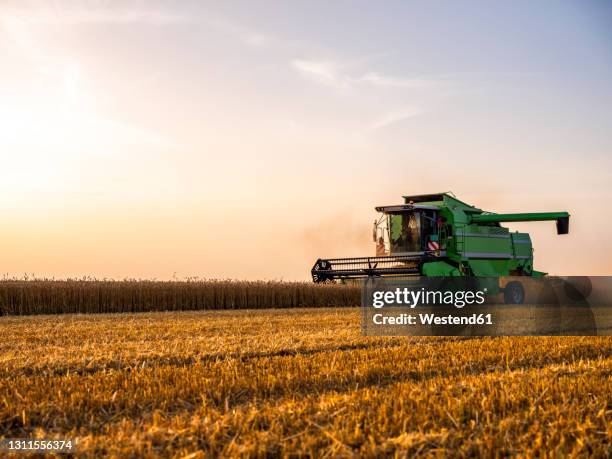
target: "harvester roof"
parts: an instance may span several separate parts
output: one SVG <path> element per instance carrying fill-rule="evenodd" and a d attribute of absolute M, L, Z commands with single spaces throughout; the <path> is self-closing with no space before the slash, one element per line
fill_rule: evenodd
<path fill-rule="evenodd" d="M 479 213 L 483 211 L 456 198 L 452 192 L 449 191 L 440 193 L 408 196 L 403 196 L 405 204 L 414 203 L 418 203 L 421 205 L 426 205 L 440 207 L 457 207 L 462 209 L 463 211 L 471 213 Z"/>
<path fill-rule="evenodd" d="M 377 206 L 375 209 L 377 212 L 390 213 L 403 213 L 408 211 L 419 210 L 419 209 L 424 210 L 438 210 L 439 206 L 424 205 L 400 204 L 402 205 Z"/>
<path fill-rule="evenodd" d="M 451 192 L 445 192 L 441 193 L 429 194 L 406 196 L 402 196 L 404 197 L 406 203 L 412 201 L 413 203 L 430 202 L 438 202 L 443 203 L 445 194 L 446 196 L 455 197 Z"/>

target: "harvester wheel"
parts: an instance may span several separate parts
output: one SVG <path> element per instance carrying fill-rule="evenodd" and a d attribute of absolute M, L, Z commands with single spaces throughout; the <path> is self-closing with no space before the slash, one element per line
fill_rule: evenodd
<path fill-rule="evenodd" d="M 521 283 L 517 281 L 512 281 L 505 285 L 504 292 L 504 300 L 506 304 L 523 304 L 525 297 L 525 292 L 523 287 Z"/>

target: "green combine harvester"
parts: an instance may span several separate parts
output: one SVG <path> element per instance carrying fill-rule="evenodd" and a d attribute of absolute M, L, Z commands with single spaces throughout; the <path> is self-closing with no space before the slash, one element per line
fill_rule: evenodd
<path fill-rule="evenodd" d="M 499 224 L 509 222 L 542 221 L 555 220 L 558 234 L 568 234 L 570 213 L 561 212 L 498 214 L 487 212 L 459 200 L 450 192 L 426 195 L 404 196 L 404 204 L 375 207 L 382 215 L 374 224 L 373 238 L 376 243 L 376 257 L 318 259 L 311 270 L 313 282 L 317 282 L 388 276 L 411 276 L 440 277 L 472 276 L 485 277 L 520 276 L 543 277 L 546 273 L 533 270 L 533 247 L 528 233 L 511 232 Z M 524 292 L 520 282 L 511 282 L 506 285 L 506 299 L 518 303 L 522 302 Z"/>

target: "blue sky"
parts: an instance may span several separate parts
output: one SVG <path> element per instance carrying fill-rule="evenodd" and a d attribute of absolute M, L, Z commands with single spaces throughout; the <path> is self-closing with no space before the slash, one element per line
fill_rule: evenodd
<path fill-rule="evenodd" d="M 11 274 L 127 276 L 167 278 L 175 272 L 180 276 L 271 278 L 305 278 L 316 257 L 373 253 L 369 237 L 374 205 L 397 203 L 402 195 L 450 190 L 469 202 L 494 211 L 569 210 L 574 218 L 571 235 L 554 239 L 551 224 L 516 225 L 517 229 L 531 230 L 536 245 L 536 268 L 560 273 L 609 274 L 609 261 L 591 254 L 612 249 L 607 233 L 612 217 L 598 214 L 601 224 L 592 225 L 592 218 L 611 200 L 612 140 L 612 7 L 609 2 L 176 2 L 4 2 L 0 8 L 0 153 L 3 157 L 0 209 L 8 222 L 3 231 L 5 262 Z M 272 255 L 278 260 L 273 267 L 256 261 Z"/>

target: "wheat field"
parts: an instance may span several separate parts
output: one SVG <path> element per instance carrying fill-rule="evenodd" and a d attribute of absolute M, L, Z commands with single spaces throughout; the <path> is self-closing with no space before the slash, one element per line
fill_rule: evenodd
<path fill-rule="evenodd" d="M 612 452 L 612 338 L 590 337 L 461 339 L 457 338 L 403 338 L 363 337 L 360 332 L 358 308 L 327 308 L 317 309 L 166 312 L 126 314 L 8 316 L 0 318 L 0 437 L 71 438 L 77 441 L 77 456 L 152 457 L 280 456 L 348 457 L 411 456 L 609 456 Z"/>
<path fill-rule="evenodd" d="M 282 308 L 309 307 L 338 307 L 359 305 L 361 293 L 359 285 L 315 284 L 308 282 L 219 280 L 215 279 L 192 279 L 165 281 L 128 279 L 120 280 L 90 278 L 57 280 L 28 278 L 22 279 L 7 278 L 0 280 L 0 315 L 58 314 L 65 313 L 100 313 L 199 310 Z"/>

